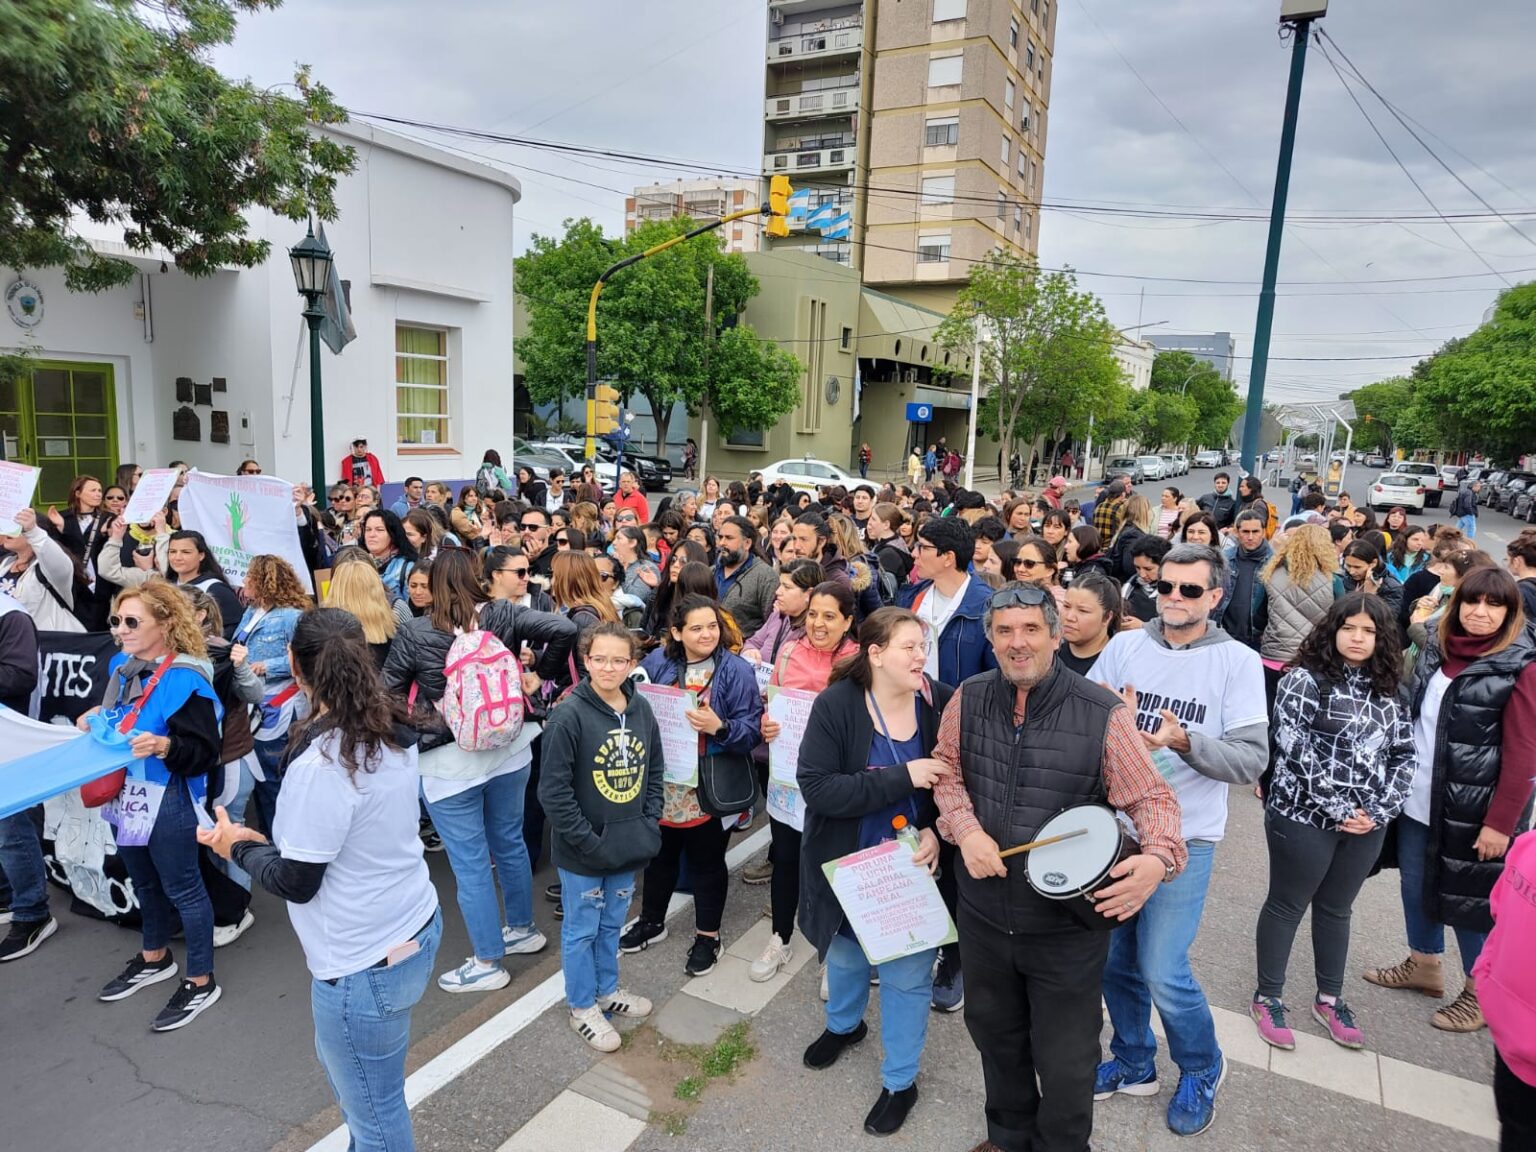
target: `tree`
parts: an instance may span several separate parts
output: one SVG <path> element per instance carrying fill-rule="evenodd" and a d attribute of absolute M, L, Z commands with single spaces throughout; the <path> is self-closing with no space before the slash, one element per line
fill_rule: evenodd
<path fill-rule="evenodd" d="M 71 290 L 96 291 L 129 282 L 138 270 L 128 261 L 98 254 L 72 229 L 73 216 L 123 227 L 126 246 L 137 253 L 166 248 L 184 273 L 206 275 L 225 265 L 254 266 L 268 258 L 270 242 L 249 237 L 244 209 L 257 206 L 294 220 L 336 217 L 335 180 L 354 166 L 353 150 L 311 129 L 345 120 L 345 111 L 300 67 L 293 96 L 225 79 L 212 65 L 212 50 L 232 40 L 239 14 L 277 7 L 282 0 L 158 0 L 152 5 L 123 0 L 9 0 L 0 6 L 0 76 L 6 77 L 0 107 L 0 266 L 62 267 Z"/>
<path fill-rule="evenodd" d="M 1003 459 L 1011 458 L 1016 440 L 1025 451 L 1042 432 L 1055 439 L 1086 434 L 1090 415 L 1107 406 L 1124 380 L 1112 350 L 1116 335 L 1095 295 L 1078 291 L 1072 271 L 1042 273 L 1036 264 L 1005 254 L 972 267 L 971 279 L 935 336 L 941 347 L 968 352 L 980 331 L 983 379 L 990 381 L 990 389 L 978 415 L 978 424 L 999 441 Z"/>
<path fill-rule="evenodd" d="M 1133 436 L 1143 449 L 1155 450 L 1167 445 L 1180 445 L 1189 441 L 1200 418 L 1198 406 L 1193 398 L 1179 393 L 1167 393 L 1150 390 L 1137 394 L 1135 412 L 1137 433 Z"/>
<path fill-rule="evenodd" d="M 723 253 L 717 234 L 705 234 L 616 272 L 601 292 L 598 310 L 598 376 L 613 381 L 626 402 L 636 392 L 646 397 L 656 422 L 658 451 L 666 442 L 672 408 L 680 401 L 694 414 L 706 403 L 732 429 L 769 427 L 799 402 L 799 362 L 737 324 L 739 315 L 760 287 L 741 256 Z M 559 403 L 582 394 L 586 377 L 584 345 L 589 297 L 598 277 L 615 262 L 648 249 L 693 227 L 688 219 L 648 222 L 626 238 L 609 238 L 589 219 L 567 220 L 563 239 L 535 235 L 530 250 L 515 263 L 518 290 L 528 308 L 528 325 L 519 342 L 529 394 L 537 404 Z M 706 290 L 713 267 L 713 334 L 706 329 Z M 789 389 L 782 382 L 792 364 Z"/>
<path fill-rule="evenodd" d="M 1194 405 L 1194 417 L 1185 438 L 1166 438 L 1153 444 L 1181 445 L 1187 442 L 1206 446 L 1223 445 L 1228 441 L 1233 423 L 1244 411 L 1244 403 L 1231 384 L 1216 368 L 1185 350 L 1159 351 L 1154 360 L 1151 376 L 1150 392 L 1187 397 Z"/>
<path fill-rule="evenodd" d="M 1406 377 L 1395 377 L 1364 386 L 1344 395 L 1354 404 L 1359 420 L 1354 424 L 1355 444 L 1363 450 L 1378 450 L 1389 456 L 1399 447 L 1407 447 L 1399 442 L 1398 433 L 1413 402 L 1414 383 Z"/>

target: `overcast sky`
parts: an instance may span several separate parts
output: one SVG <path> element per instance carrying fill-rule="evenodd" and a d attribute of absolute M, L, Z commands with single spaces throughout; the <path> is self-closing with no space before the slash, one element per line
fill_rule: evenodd
<path fill-rule="evenodd" d="M 1246 384 L 1266 231 L 1265 221 L 1138 219 L 1093 212 L 1091 206 L 1268 214 L 1289 58 L 1277 35 L 1278 0 L 1060 0 L 1043 198 L 1091 210 L 1047 209 L 1041 220 L 1041 262 L 1074 265 L 1120 327 L 1168 321 L 1146 331 L 1234 332 Z M 225 71 L 269 84 L 283 81 L 299 58 L 352 110 L 703 162 L 727 171 L 756 171 L 760 160 L 765 18 L 762 0 L 438 0 L 288 0 L 283 10 L 246 19 L 235 45 L 218 57 Z M 1283 254 L 1268 395 L 1291 400 L 1322 398 L 1407 369 L 1421 355 L 1476 326 L 1503 284 L 1467 245 L 1515 282 L 1536 277 L 1536 217 L 1513 217 L 1530 241 L 1500 221 L 1443 224 L 1376 138 L 1314 42 L 1308 61 Z M 1381 94 L 1434 135 L 1419 133 L 1495 209 L 1536 209 L 1536 73 L 1528 58 L 1536 37 L 1536 5 L 1527 0 L 1335 0 L 1323 26 Z M 623 229 L 623 194 L 635 184 L 696 173 L 592 159 L 579 163 L 539 151 L 480 142 L 448 141 L 513 169 L 523 181 L 518 248 L 535 232 L 557 233 L 564 218 L 589 214 L 612 232 Z M 1451 214 L 1484 210 L 1357 84 L 1360 101 L 1440 211 Z M 1306 223 L 1305 213 L 1432 217 L 1376 223 Z M 1238 283 L 1179 283 L 1149 277 Z"/>

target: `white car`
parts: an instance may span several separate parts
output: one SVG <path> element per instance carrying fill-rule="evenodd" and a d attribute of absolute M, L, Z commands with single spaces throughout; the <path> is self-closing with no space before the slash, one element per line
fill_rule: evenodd
<path fill-rule="evenodd" d="M 1416 477 L 1425 488 L 1426 502 L 1424 506 L 1434 508 L 1441 506 L 1445 486 L 1438 467 L 1429 463 L 1410 461 L 1399 461 L 1391 467 L 1388 474 L 1402 474 Z"/>
<path fill-rule="evenodd" d="M 1462 466 L 1454 465 L 1445 465 L 1440 468 L 1442 487 L 1454 490 L 1459 487 L 1458 473 L 1462 472 Z"/>
<path fill-rule="evenodd" d="M 1138 456 L 1137 461 L 1140 466 L 1144 480 L 1162 480 L 1166 478 L 1167 472 L 1167 467 L 1162 457 L 1155 455 Z"/>
<path fill-rule="evenodd" d="M 759 470 L 765 486 L 782 480 L 797 489 L 814 492 L 818 487 L 840 485 L 850 490 L 859 484 L 867 482 L 828 462 L 808 457 L 780 460 Z"/>
<path fill-rule="evenodd" d="M 541 463 L 547 458 L 557 458 L 564 461 L 563 467 L 569 484 L 579 476 L 582 464 L 573 453 L 574 445 L 556 442 L 533 442 L 527 446 L 537 462 Z M 598 459 L 591 462 L 600 485 L 606 495 L 615 492 L 618 486 L 618 468 L 616 463 Z M 547 473 L 539 478 L 547 480 Z"/>
<path fill-rule="evenodd" d="M 1426 490 L 1424 478 L 1410 473 L 1402 472 L 1385 472 L 1373 483 L 1368 493 L 1367 506 L 1373 510 L 1383 510 L 1395 507 L 1411 508 L 1422 511 L 1426 504 Z"/>
<path fill-rule="evenodd" d="M 1185 475 L 1189 473 L 1190 469 L 1190 464 L 1188 456 L 1183 453 L 1175 453 L 1172 457 L 1176 465 L 1177 469 L 1176 475 Z"/>
<path fill-rule="evenodd" d="M 1193 466 L 1197 468 L 1220 468 L 1223 464 L 1223 453 L 1218 450 L 1204 450 L 1196 454 L 1193 460 Z"/>

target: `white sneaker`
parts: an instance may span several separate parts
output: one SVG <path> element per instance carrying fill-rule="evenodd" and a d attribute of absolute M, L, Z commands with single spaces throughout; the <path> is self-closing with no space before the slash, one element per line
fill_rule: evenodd
<path fill-rule="evenodd" d="M 216 926 L 213 931 L 213 948 L 221 948 L 233 943 L 254 924 L 254 915 L 247 908 L 238 924 L 229 926 Z"/>
<path fill-rule="evenodd" d="M 490 991 L 506 987 L 511 981 L 511 976 L 500 963 L 484 966 L 474 957 L 469 957 L 461 966 L 441 975 L 438 980 L 439 987 L 444 991 L 455 993 Z"/>
<path fill-rule="evenodd" d="M 547 939 L 536 927 L 516 928 L 504 925 L 502 933 L 506 954 L 533 954 L 542 951 L 547 945 Z"/>
<path fill-rule="evenodd" d="M 600 1006 L 595 1004 L 587 1009 L 570 1011 L 570 1026 L 593 1048 L 601 1052 L 609 1053 L 617 1051 L 621 1045 L 621 1038 L 619 1034 L 606 1019 Z"/>
<path fill-rule="evenodd" d="M 824 1002 L 829 1000 L 828 968 L 822 964 L 820 976 L 820 986 L 819 991 L 820 999 Z"/>
<path fill-rule="evenodd" d="M 771 934 L 768 943 L 759 958 L 752 963 L 749 974 L 752 981 L 760 983 L 770 981 L 791 959 L 793 954 L 791 946 L 783 941 L 777 934 Z"/>
<path fill-rule="evenodd" d="M 648 1017 L 653 1009 L 652 1002 L 648 999 L 620 988 L 612 995 L 599 1001 L 598 1006 L 605 1012 L 624 1017 L 636 1019 Z"/>

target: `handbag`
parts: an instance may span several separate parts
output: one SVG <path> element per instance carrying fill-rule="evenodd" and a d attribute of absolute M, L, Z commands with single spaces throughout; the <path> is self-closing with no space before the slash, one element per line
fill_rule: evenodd
<path fill-rule="evenodd" d="M 757 799 L 757 786 L 756 773 L 750 756 L 736 753 L 721 753 L 701 755 L 696 793 L 701 810 L 714 818 L 739 814 L 753 807 Z"/>
<path fill-rule="evenodd" d="M 82 785 L 80 791 L 83 805 L 88 808 L 102 807 L 114 800 L 121 792 L 126 780 L 126 766 Z M 175 660 L 175 652 L 166 656 L 146 683 L 143 692 L 117 726 L 117 730 L 125 735 L 132 731 L 145 703 L 164 674 Z"/>

